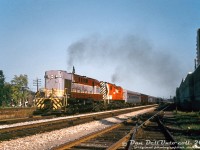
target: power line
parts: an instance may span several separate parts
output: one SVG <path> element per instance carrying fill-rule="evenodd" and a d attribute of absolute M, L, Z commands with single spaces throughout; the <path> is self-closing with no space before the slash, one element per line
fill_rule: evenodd
<path fill-rule="evenodd" d="M 36 78 L 36 80 L 33 80 L 33 86 L 37 86 L 37 92 L 39 90 L 39 86 L 41 86 L 41 79 Z"/>

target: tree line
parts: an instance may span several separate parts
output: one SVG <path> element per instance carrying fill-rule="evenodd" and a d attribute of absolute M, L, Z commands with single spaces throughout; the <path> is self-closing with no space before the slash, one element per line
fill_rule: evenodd
<path fill-rule="evenodd" d="M 30 91 L 30 90 L 28 87 L 28 77 L 29 76 L 20 74 L 19 76 L 15 75 L 14 75 L 13 79 L 9 82 L 5 82 L 5 77 L 3 71 L 4 70 L 0 70 L 0 107 L 13 107 L 20 106 L 22 107 L 27 106 L 31 106 L 33 103 L 34 96 L 34 92 Z"/>

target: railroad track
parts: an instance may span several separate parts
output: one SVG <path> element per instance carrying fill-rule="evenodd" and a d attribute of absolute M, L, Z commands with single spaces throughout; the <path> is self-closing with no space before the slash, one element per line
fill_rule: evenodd
<path fill-rule="evenodd" d="M 160 121 L 158 116 L 162 116 L 163 110 L 162 110 L 157 112 L 157 111 L 152 114 L 147 113 L 149 114 L 142 115 L 139 117 L 130 118 L 122 123 L 114 125 L 101 131 L 99 131 L 83 137 L 75 141 L 69 142 L 54 148 L 54 150 L 70 149 L 71 150 L 89 149 L 102 150 L 106 149 L 108 150 L 112 150 L 119 149 L 117 150 L 127 149 L 131 150 L 132 149 L 145 149 L 143 148 L 150 149 L 155 149 L 157 146 L 157 149 L 161 148 L 161 145 L 163 148 L 163 143 L 152 146 L 155 141 L 161 140 L 165 143 L 165 147 L 169 148 L 171 146 L 176 146 L 178 145 L 173 145 L 170 143 L 175 142 L 173 138 L 170 134 L 171 133 L 166 134 L 166 129 L 164 129 L 164 126 L 161 121 Z M 140 124 L 139 126 L 137 125 Z"/>
<path fill-rule="evenodd" d="M 84 137 L 76 141 L 70 142 L 66 144 L 60 146 L 56 148 L 55 149 L 55 150 L 68 149 L 78 150 L 85 149 L 102 150 L 107 149 L 109 148 L 110 150 L 114 149 L 111 147 L 114 147 L 119 144 L 113 144 L 116 143 L 122 138 L 127 135 L 130 131 L 135 125 L 135 122 L 132 120 L 131 119 L 119 124 L 117 124 L 108 128 L 104 130 L 99 132 L 93 133 L 90 135 Z"/>
<path fill-rule="evenodd" d="M 162 110 L 161 113 L 159 112 L 150 118 L 149 117 L 149 114 L 145 115 L 143 115 L 140 119 L 140 121 L 145 121 L 137 127 L 134 132 L 134 133 L 131 138 L 127 144 L 127 148 L 128 150 L 135 149 L 139 149 L 137 150 L 144 149 L 152 150 L 155 149 L 174 149 L 178 150 L 180 149 L 177 143 L 170 132 L 169 132 L 165 126 L 162 122 L 163 115 L 164 115 Z M 148 117 L 150 119 L 146 120 Z M 169 107 L 168 107 L 169 109 L 171 108 Z"/>
<path fill-rule="evenodd" d="M 0 125 L 5 125 L 18 123 L 31 121 L 35 121 L 45 119 L 49 119 L 57 117 L 55 115 L 51 115 L 49 116 L 33 116 L 21 118 L 17 118 L 7 119 L 0 120 Z"/>
<path fill-rule="evenodd" d="M 131 112 L 157 106 L 158 105 L 147 105 L 149 106 L 133 107 L 135 108 L 123 109 L 119 110 L 109 111 L 98 113 L 94 113 L 85 115 L 81 115 L 68 117 L 64 119 L 53 120 L 49 121 L 31 124 L 28 124 L 20 126 L 15 126 L 7 128 L 4 128 L 0 129 L 0 141 L 3 141 L 13 139 L 30 135 L 34 135 L 34 134 L 46 132 L 64 128 L 76 125 L 81 124 L 95 120 L 97 120 L 114 116 L 118 116 L 117 115 Z"/>

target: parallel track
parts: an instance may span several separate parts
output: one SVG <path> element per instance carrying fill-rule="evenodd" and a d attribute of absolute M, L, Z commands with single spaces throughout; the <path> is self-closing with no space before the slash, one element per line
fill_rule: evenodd
<path fill-rule="evenodd" d="M 135 149 L 139 149 L 137 150 L 144 149 L 152 150 L 155 149 L 174 149 L 179 150 L 179 148 L 177 142 L 176 142 L 171 134 L 164 125 L 161 120 L 164 114 L 162 113 L 158 114 L 160 115 L 155 115 L 143 123 L 137 128 L 129 141 L 127 148 L 128 150 Z M 140 119 L 140 121 L 143 121 L 147 119 L 145 118 L 149 118 L 149 114 L 145 115 L 143 115 Z"/>
<path fill-rule="evenodd" d="M 135 133 L 129 143 L 129 149 L 139 149 L 137 150 L 144 149 L 152 150 L 155 149 L 165 149 L 177 147 L 177 145 L 173 143 L 175 143 L 175 141 L 170 133 L 166 130 L 164 126 L 158 117 L 154 117 L 156 118 L 151 119 L 137 130 L 136 135 Z"/>
<path fill-rule="evenodd" d="M 117 142 L 128 134 L 129 134 L 130 130 L 135 126 L 135 122 L 129 119 L 129 120 L 126 121 L 122 123 L 114 125 L 99 132 L 99 131 L 86 136 L 79 139 L 80 140 L 70 142 L 62 145 L 54 149 L 57 150 L 69 149 L 78 150 L 85 149 L 100 150 L 109 149 L 107 148 L 113 149 L 111 148 L 116 146 L 112 144 L 118 143 Z"/>
<path fill-rule="evenodd" d="M 45 119 L 49 119 L 57 117 L 55 115 L 51 115 L 49 116 L 34 116 L 23 118 L 18 118 L 6 119 L 0 120 L 0 125 L 5 125 L 18 123 L 32 121 L 40 120 Z"/>
<path fill-rule="evenodd" d="M 128 149 L 130 150 L 134 148 L 139 149 L 141 149 L 148 146 L 143 143 L 144 141 L 145 143 L 148 138 L 149 142 L 154 139 L 154 141 L 157 140 L 163 140 L 167 141 L 176 142 L 171 140 L 172 137 L 166 136 L 165 132 L 167 130 L 163 129 L 163 125 L 159 120 L 159 123 L 157 123 L 158 120 L 154 119 L 159 115 L 164 111 L 159 111 L 161 112 L 154 112 L 154 114 L 151 114 L 141 115 L 140 120 L 137 118 L 128 119 L 128 120 L 120 124 L 115 125 L 106 129 L 102 131 L 93 133 L 87 136 L 81 138 L 76 141 L 74 141 L 61 145 L 53 150 L 57 150 L 65 149 L 76 150 L 86 149 L 105 150 L 103 149 L 112 150 L 117 149 L 119 150 L 124 149 Z M 166 144 L 168 145 L 164 145 L 169 148 L 172 145 Z M 140 126 L 135 125 L 140 123 Z M 162 145 L 155 145 L 158 146 L 164 146 Z M 146 149 L 150 149 L 152 148 L 150 147 Z M 153 147 L 152 147 L 153 150 L 155 148 Z M 144 132 L 145 129 L 145 134 Z"/>
<path fill-rule="evenodd" d="M 20 126 L 13 127 L 9 128 L 0 129 L 0 141 L 2 141 L 30 135 L 35 135 L 33 134 L 41 133 L 49 131 L 54 131 L 52 130 L 60 129 L 68 127 L 75 125 L 81 124 L 95 120 L 97 120 L 109 117 L 116 116 L 120 114 L 128 113 L 134 111 L 141 110 L 143 109 L 158 106 L 156 105 L 147 105 L 149 106 L 135 107 L 135 108 L 110 111 L 108 111 L 100 113 L 94 113 L 85 115 L 75 116 L 64 119 L 57 120 L 45 122 L 38 123 Z"/>

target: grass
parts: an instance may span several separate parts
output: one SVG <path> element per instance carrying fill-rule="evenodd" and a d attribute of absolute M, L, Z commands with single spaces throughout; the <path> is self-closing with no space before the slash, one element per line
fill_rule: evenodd
<path fill-rule="evenodd" d="M 179 126 L 181 129 L 186 130 L 199 130 L 200 128 L 200 116 L 199 112 L 183 112 L 177 111 L 179 112 L 175 113 L 175 117 L 177 120 L 177 122 L 176 122 Z"/>
<path fill-rule="evenodd" d="M 192 112 L 194 111 L 190 112 L 177 111 L 177 114 L 176 111 L 173 111 L 176 116 L 199 116 L 200 118 L 200 112 Z"/>
<path fill-rule="evenodd" d="M 7 119 L 16 118 L 20 118 L 27 117 L 31 116 L 33 112 L 35 109 L 36 108 L 3 108 L 5 109 L 0 109 L 0 120 Z"/>
<path fill-rule="evenodd" d="M 177 141 L 181 143 L 180 145 L 179 143 L 179 147 L 184 147 L 181 149 L 188 150 L 194 149 L 195 146 L 199 146 L 198 147 L 200 146 L 196 144 L 197 142 L 196 141 L 198 140 L 194 139 L 190 138 L 191 137 L 180 135 L 176 135 L 177 134 L 174 135 L 176 140 Z M 197 138 L 199 138 L 198 136 Z"/>
<path fill-rule="evenodd" d="M 200 125 L 195 124 L 191 124 L 187 123 L 189 124 L 184 124 L 180 126 L 182 129 L 187 130 L 200 130 Z"/>
<path fill-rule="evenodd" d="M 195 145 L 200 147 L 200 134 L 199 136 L 200 128 L 200 113 L 198 112 L 190 112 L 174 111 L 175 112 L 173 112 L 175 120 L 173 125 L 172 123 L 172 126 L 178 129 L 180 129 L 174 132 L 173 131 L 173 135 L 178 142 L 181 142 L 180 146 L 184 147 L 184 149 L 194 149 L 194 147 Z"/>

